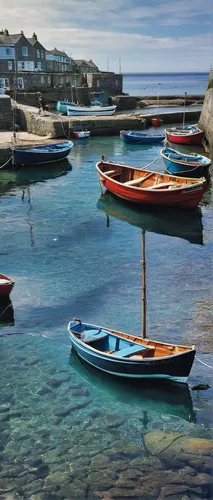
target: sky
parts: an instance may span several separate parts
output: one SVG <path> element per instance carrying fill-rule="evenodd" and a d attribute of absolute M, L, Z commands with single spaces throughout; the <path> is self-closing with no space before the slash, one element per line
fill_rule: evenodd
<path fill-rule="evenodd" d="M 22 29 L 26 37 L 31 37 L 35 31 L 39 40 L 46 49 L 50 50 L 56 47 L 64 51 L 74 59 L 91 59 L 96 63 L 100 70 L 119 72 L 120 65 L 122 72 L 202 72 L 208 71 L 213 64 L 213 0 L 66 0 L 0 0 L 0 28 L 7 28 L 10 33 L 19 33 Z"/>

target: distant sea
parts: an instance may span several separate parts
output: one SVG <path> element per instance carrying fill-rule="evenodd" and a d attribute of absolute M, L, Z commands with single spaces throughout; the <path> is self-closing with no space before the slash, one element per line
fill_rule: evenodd
<path fill-rule="evenodd" d="M 209 73 L 123 73 L 123 92 L 133 96 L 157 96 L 159 91 L 159 95 L 184 95 L 184 93 L 196 95 L 204 95 L 208 85 Z"/>

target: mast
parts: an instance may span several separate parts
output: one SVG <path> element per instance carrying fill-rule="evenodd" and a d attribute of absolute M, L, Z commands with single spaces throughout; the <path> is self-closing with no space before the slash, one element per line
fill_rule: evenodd
<path fill-rule="evenodd" d="M 145 250 L 145 230 L 142 230 L 142 259 L 140 263 L 142 264 L 142 338 L 145 339 L 146 337 L 146 269 Z"/>

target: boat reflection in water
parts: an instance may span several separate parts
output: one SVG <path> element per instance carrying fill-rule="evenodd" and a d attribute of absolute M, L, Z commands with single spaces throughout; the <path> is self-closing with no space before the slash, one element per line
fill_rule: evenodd
<path fill-rule="evenodd" d="M 146 231 L 185 239 L 191 243 L 203 245 L 203 238 L 202 213 L 200 208 L 190 211 L 181 209 L 157 207 L 141 207 L 133 206 L 123 200 L 119 200 L 113 195 L 107 191 L 106 193 L 101 195 L 97 203 L 97 208 L 103 211 L 108 216 L 112 216 L 120 220 L 125 221 Z M 107 219 L 107 225 L 109 225 L 109 219 Z"/>
<path fill-rule="evenodd" d="M 46 165 L 42 165 L 22 167 L 16 170 L 2 170 L 0 173 L 0 195 L 2 195 L 14 188 L 18 186 L 23 188 L 31 184 L 38 182 L 43 182 L 47 180 L 56 178 L 66 174 L 71 171 L 72 167 L 67 158 L 59 162 Z"/>
<path fill-rule="evenodd" d="M 0 327 L 13 326 L 14 324 L 14 311 L 12 303 L 9 297 L 2 297 L 0 301 Z"/>
<path fill-rule="evenodd" d="M 83 378 L 87 382 L 103 393 L 103 398 L 112 397 L 124 404 L 138 408 L 144 413 L 144 425 L 152 416 L 145 412 L 154 412 L 160 415 L 170 415 L 172 419 L 180 418 L 190 422 L 196 422 L 196 414 L 193 408 L 190 392 L 187 384 L 170 384 L 157 379 L 153 380 L 134 380 L 134 384 L 129 378 L 124 380 L 118 377 L 114 377 L 110 375 L 97 370 L 77 356 L 74 350 L 72 349 L 69 360 L 69 364 L 78 374 L 78 376 Z M 141 418 L 143 417 L 143 413 L 141 413 Z"/>

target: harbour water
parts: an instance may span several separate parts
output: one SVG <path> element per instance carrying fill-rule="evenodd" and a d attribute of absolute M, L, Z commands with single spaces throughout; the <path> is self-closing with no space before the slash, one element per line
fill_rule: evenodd
<path fill-rule="evenodd" d="M 209 73 L 136 73 L 125 73 L 123 76 L 123 92 L 133 96 L 157 96 L 158 94 L 162 96 L 169 96 L 171 95 L 184 96 L 185 92 L 191 95 L 204 95 L 208 85 Z"/>
<path fill-rule="evenodd" d="M 1 271 L 16 279 L 10 306 L 0 320 L 0 368 L 1 372 L 0 413 L 1 458 L 0 491 L 2 499 L 60 500 L 65 499 L 156 499 L 182 493 L 187 498 L 212 498 L 212 430 L 213 400 L 212 377 L 212 313 L 213 309 L 212 270 L 212 231 L 213 211 L 212 188 L 209 184 L 199 209 L 194 212 L 174 213 L 169 210 L 153 213 L 146 209 L 141 212 L 101 193 L 95 166 L 102 153 L 107 159 L 141 167 L 157 158 L 152 168 L 158 171 L 165 170 L 159 155 L 161 145 L 139 146 L 126 145 L 117 137 L 99 137 L 76 143 L 68 160 L 54 166 L 37 167 L 13 172 L 1 171 L 0 176 L 1 238 L 0 243 Z M 146 229 L 148 336 L 163 341 L 197 345 L 197 354 L 189 380 L 189 385 L 179 386 L 128 383 L 101 375 L 81 362 L 71 351 L 66 330 L 68 321 L 74 317 L 93 323 L 136 334 L 141 332 L 141 227 Z M 204 390 L 192 389 L 201 383 Z"/>

